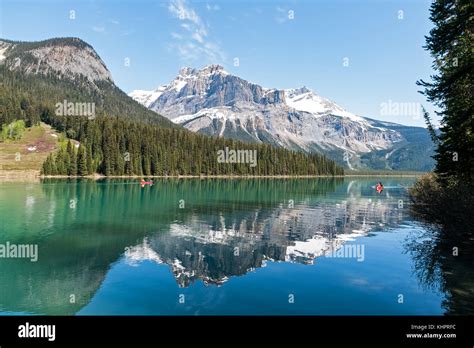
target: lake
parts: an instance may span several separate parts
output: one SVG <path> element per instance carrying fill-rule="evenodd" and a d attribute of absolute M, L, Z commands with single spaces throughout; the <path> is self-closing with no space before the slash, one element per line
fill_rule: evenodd
<path fill-rule="evenodd" d="M 0 182 L 0 245 L 7 247 L 29 245 L 37 247 L 37 258 L 0 257 L 0 314 L 92 315 L 405 315 L 472 314 L 472 265 L 454 262 L 456 255 L 440 256 L 431 228 L 412 218 L 406 189 L 415 178 L 383 178 L 385 189 L 380 195 L 373 189 L 379 178 L 347 178 L 341 179 L 157 179 L 154 185 L 141 187 L 136 180 L 44 180 L 39 183 Z"/>

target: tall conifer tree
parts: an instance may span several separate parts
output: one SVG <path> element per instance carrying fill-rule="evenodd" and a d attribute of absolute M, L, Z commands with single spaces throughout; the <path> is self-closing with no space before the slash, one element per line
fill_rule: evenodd
<path fill-rule="evenodd" d="M 434 61 L 433 67 L 437 73 L 432 77 L 432 82 L 419 81 L 418 84 L 426 88 L 423 92 L 429 101 L 440 107 L 441 125 L 435 157 L 437 162 L 436 169 L 440 182 L 445 185 L 453 181 L 463 181 L 472 184 L 474 180 L 474 90 L 474 56 L 473 52 L 474 42 L 474 2 L 467 0 L 437 0 L 432 3 L 430 11 L 430 18 L 433 23 L 434 27 L 426 38 L 426 49 L 430 51 Z M 431 123 L 429 116 L 424 114 L 430 129 Z"/>

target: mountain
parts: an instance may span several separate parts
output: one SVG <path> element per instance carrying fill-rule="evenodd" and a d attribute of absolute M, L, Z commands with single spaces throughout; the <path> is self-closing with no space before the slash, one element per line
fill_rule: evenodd
<path fill-rule="evenodd" d="M 42 167 L 42 175 L 54 175 L 83 176 L 92 174 L 115 175 L 165 176 L 176 175 L 342 175 L 344 170 L 333 161 L 318 154 L 309 155 L 266 144 L 251 144 L 223 138 L 209 137 L 191 132 L 135 101 L 115 85 L 110 72 L 92 46 L 77 38 L 56 38 L 38 42 L 24 42 L 0 40 L 0 133 L 15 122 L 22 119 L 27 129 L 43 122 L 65 135 L 66 140 L 57 149 L 52 148 Z M 8 139 L 10 132 L 3 132 L 2 138 Z"/>
<path fill-rule="evenodd" d="M 49 106 L 54 110 L 56 103 L 63 101 L 94 104 L 96 114 L 108 113 L 121 118 L 138 120 L 173 128 L 177 126 L 166 118 L 152 112 L 129 97 L 115 85 L 111 74 L 102 60 L 94 49 L 90 45 L 78 38 L 55 38 L 36 42 L 23 42 L 0 39 L 0 75 L 11 97 L 16 93 L 31 94 L 30 98 L 44 103 L 51 101 Z M 4 120 L 0 117 L 0 122 L 8 121 L 16 116 L 12 115 Z"/>
<path fill-rule="evenodd" d="M 394 123 L 364 118 L 376 127 L 383 127 L 397 132 L 402 135 L 403 140 L 399 142 L 389 149 L 381 150 L 362 154 L 359 159 L 363 165 L 375 169 L 395 169 L 417 171 L 430 171 L 434 168 L 435 160 L 431 157 L 434 153 L 434 144 L 426 128 L 419 127 L 407 126 Z"/>
<path fill-rule="evenodd" d="M 432 168 L 433 162 L 430 157 L 433 145 L 427 142 L 429 135 L 425 128 L 417 127 L 408 127 L 392 123 L 386 123 L 355 115 L 329 100 L 318 95 L 313 91 L 305 87 L 285 90 L 264 88 L 227 72 L 219 65 L 209 65 L 200 70 L 191 68 L 182 68 L 176 78 L 167 85 L 161 86 L 153 91 L 135 90 L 128 95 L 148 108 L 195 132 L 258 143 L 262 142 L 298 151 L 323 153 L 350 168 L 367 168 L 409 170 L 428 170 Z M 417 153 L 415 162 L 409 156 Z"/>
<path fill-rule="evenodd" d="M 96 81 L 107 81 L 113 83 L 111 74 L 101 59 L 91 46 L 78 38 L 68 38 L 64 39 L 53 39 L 36 42 L 19 42 L 0 40 L 0 58 L 5 65 L 11 70 L 20 71 L 30 74 L 41 74 L 45 75 L 54 74 L 62 78 L 68 78 L 73 80 L 81 76 L 93 83 Z"/>

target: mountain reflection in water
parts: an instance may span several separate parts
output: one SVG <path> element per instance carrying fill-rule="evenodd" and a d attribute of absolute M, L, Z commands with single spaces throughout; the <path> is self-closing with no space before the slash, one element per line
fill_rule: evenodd
<path fill-rule="evenodd" d="M 74 181 L 46 180 L 38 184 L 0 184 L 0 215 L 3 219 L 1 234 L 3 240 L 12 243 L 36 243 L 39 247 L 39 261 L 35 263 L 24 260 L 0 259 L 0 313 L 71 314 L 82 312 L 93 314 L 108 313 L 114 314 L 129 313 L 130 308 L 137 308 L 135 314 L 147 314 L 134 302 L 139 298 L 133 293 L 139 289 L 178 291 L 183 288 L 201 295 L 199 283 L 205 284 L 209 296 L 220 288 L 225 292 L 231 279 L 243 279 L 268 265 L 299 265 L 306 267 L 284 271 L 272 266 L 281 275 L 271 284 L 261 275 L 259 279 L 277 292 L 291 282 L 311 294 L 317 285 L 299 279 L 301 272 L 332 270 L 334 279 L 319 279 L 320 283 L 335 281 L 339 273 L 349 277 L 359 271 L 373 283 L 372 291 L 379 291 L 375 283 L 388 282 L 383 270 L 373 266 L 385 261 L 391 267 L 402 267 L 395 276 L 408 283 L 399 286 L 413 288 L 421 279 L 411 277 L 411 271 L 403 265 L 411 259 L 401 251 L 401 237 L 415 225 L 408 212 L 405 188 L 413 179 L 394 179 L 386 182 L 387 189 L 379 196 L 371 187 L 376 179 L 297 179 L 285 180 L 255 179 L 229 180 L 159 180 L 154 186 L 142 188 L 131 180 Z M 334 261 L 326 257 L 336 254 L 345 246 L 357 246 L 362 239 L 365 255 L 360 260 Z M 176 289 L 161 276 L 160 281 L 148 279 L 151 267 L 168 267 L 174 277 Z M 163 300 L 156 304 L 151 297 L 144 299 L 151 308 L 149 314 L 159 314 L 167 305 Z M 427 295 L 431 308 L 426 314 L 437 313 L 441 310 L 439 295 Z M 213 313 L 236 313 L 235 304 L 222 304 Z M 358 294 L 368 281 L 354 278 L 351 293 Z M 352 314 L 360 310 L 355 303 L 353 309 L 335 308 L 334 313 Z M 385 314 L 404 313 L 401 307 L 389 304 Z M 292 313 L 312 313 L 311 309 L 295 306 Z M 203 303 L 192 310 L 197 313 L 206 307 Z M 339 291 L 348 291 L 342 278 Z M 164 313 L 181 313 L 179 309 L 171 308 Z M 414 312 L 422 312 L 424 307 L 412 307 Z M 105 312 L 106 301 L 113 302 Z M 130 280 L 139 274 L 143 276 L 137 280 Z M 378 292 L 376 296 L 392 296 Z M 111 296 L 108 291 L 119 291 Z M 268 308 L 277 308 L 273 302 Z"/>

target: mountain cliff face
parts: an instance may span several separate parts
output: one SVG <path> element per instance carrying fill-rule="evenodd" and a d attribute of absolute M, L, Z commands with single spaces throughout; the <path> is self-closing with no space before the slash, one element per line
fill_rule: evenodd
<path fill-rule="evenodd" d="M 412 145 L 404 135 L 403 126 L 394 124 L 384 125 L 377 121 L 354 115 L 333 102 L 318 95 L 306 87 L 284 90 L 265 88 L 228 73 L 220 65 L 210 65 L 200 70 L 189 68 L 181 69 L 178 76 L 169 84 L 152 91 L 135 90 L 128 95 L 150 109 L 193 131 L 251 142 L 263 142 L 295 150 L 326 153 L 334 159 L 350 168 L 361 167 L 374 167 L 374 163 L 380 160 L 385 161 L 385 169 L 411 169 L 403 161 L 392 162 L 386 154 L 392 151 Z M 425 165 L 429 170 L 430 164 L 424 165 L 431 160 L 427 152 L 418 171 Z M 427 132 L 422 128 L 418 128 L 419 133 Z"/>
<path fill-rule="evenodd" d="M 104 81 L 113 82 L 111 74 L 101 59 L 90 45 L 77 38 L 69 38 L 67 39 L 53 39 L 37 42 L 28 43 L 0 40 L 1 63 L 6 65 L 11 70 L 19 71 L 29 74 L 55 75 L 62 78 L 76 79 L 80 77 L 85 78 L 91 82 L 98 81 Z"/>
<path fill-rule="evenodd" d="M 77 38 L 55 38 L 36 42 L 23 42 L 0 39 L 0 76 L 3 81 L 5 90 L 12 95 L 20 91 L 31 93 L 31 97 L 24 95 L 33 103 L 46 104 L 54 110 L 56 103 L 66 100 L 79 103 L 93 103 L 97 114 L 106 113 L 110 115 L 162 125 L 168 127 L 177 127 L 171 121 L 149 110 L 129 97 L 115 85 L 111 74 L 102 60 L 92 46 Z M 9 122 L 14 115 L 4 120 Z"/>

